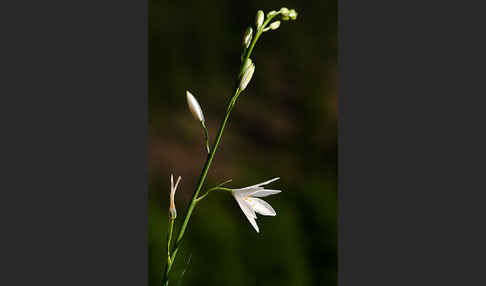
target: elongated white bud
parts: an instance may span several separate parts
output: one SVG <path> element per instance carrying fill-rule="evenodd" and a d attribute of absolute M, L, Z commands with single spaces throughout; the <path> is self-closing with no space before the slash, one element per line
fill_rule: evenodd
<path fill-rule="evenodd" d="M 253 30 L 250 26 L 246 31 L 243 38 L 243 45 L 246 47 L 244 48 L 248 48 L 251 42 Z"/>
<path fill-rule="evenodd" d="M 280 21 L 276 21 L 272 23 L 271 22 L 270 26 L 269 26 L 271 30 L 276 30 L 280 25 Z"/>
<path fill-rule="evenodd" d="M 240 82 L 239 89 L 241 91 L 242 91 L 246 88 L 252 77 L 255 70 L 255 66 L 252 62 L 251 65 L 248 67 L 246 69 L 244 73 Z"/>
<path fill-rule="evenodd" d="M 204 118 L 202 110 L 198 102 L 192 94 L 188 91 L 186 91 L 186 97 L 188 106 L 194 118 L 199 121 L 204 122 Z"/>
<path fill-rule="evenodd" d="M 269 18 L 275 15 L 276 13 L 277 15 L 277 11 L 273 10 L 267 13 L 267 18 Z"/>
<path fill-rule="evenodd" d="M 262 25 L 264 20 L 264 12 L 261 10 L 259 10 L 256 15 L 256 26 L 258 30 Z"/>
<path fill-rule="evenodd" d="M 171 189 L 170 196 L 169 215 L 170 219 L 175 219 L 177 216 L 177 212 L 176 210 L 174 197 L 179 183 L 181 179 L 181 177 L 179 176 L 175 185 L 174 187 L 173 175 L 171 173 Z"/>

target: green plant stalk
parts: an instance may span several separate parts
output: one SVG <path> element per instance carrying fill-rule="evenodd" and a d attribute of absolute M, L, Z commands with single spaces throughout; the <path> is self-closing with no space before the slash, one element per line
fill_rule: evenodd
<path fill-rule="evenodd" d="M 206 141 L 205 141 L 207 153 L 209 154 L 210 153 L 209 138 L 208 132 L 204 122 L 205 121 L 201 121 L 201 124 L 205 134 L 205 137 Z"/>
<path fill-rule="evenodd" d="M 198 183 L 182 225 L 179 231 L 174 247 L 174 249 L 171 256 L 169 256 L 168 262 L 165 268 L 163 279 L 163 285 L 168 286 L 168 277 L 177 254 L 184 234 L 193 211 L 200 191 L 207 175 L 208 171 L 220 142 L 223 132 L 232 110 L 241 91 L 237 88 L 235 93 L 231 98 L 223 120 L 218 131 L 213 148 L 210 153 L 209 153 Z M 262 26 L 257 32 L 252 42 L 247 51 L 246 55 L 241 64 L 240 71 L 241 72 L 247 59 L 249 58 L 257 41 L 263 32 L 263 28 L 276 16 L 281 13 L 279 12 L 267 19 Z M 236 85 L 239 85 L 239 77 Z"/>
<path fill-rule="evenodd" d="M 223 121 L 221 125 L 214 143 L 212 151 L 208 154 L 208 158 L 203 169 L 200 179 L 193 197 L 190 204 L 186 215 L 180 230 L 176 241 L 174 247 L 174 249 L 170 258 L 170 263 L 167 264 L 166 267 L 163 280 L 164 281 L 164 285 L 168 285 L 168 276 L 178 252 L 181 241 L 184 234 L 193 211 L 196 204 L 196 200 L 198 196 L 203 184 L 212 161 L 222 136 L 225 127 L 232 109 L 233 109 L 235 102 L 240 93 L 239 89 L 231 99 L 228 107 Z"/>
<path fill-rule="evenodd" d="M 205 193 L 206 194 L 200 196 L 200 197 L 196 199 L 196 203 L 197 203 L 203 199 L 212 191 L 217 190 L 221 190 L 225 191 L 232 192 L 232 189 L 220 187 L 214 187 L 210 189 Z"/>
<path fill-rule="evenodd" d="M 167 247 L 168 263 L 171 263 L 170 254 L 170 245 L 172 237 L 174 221 L 176 219 L 169 218 L 168 234 L 167 243 Z"/>

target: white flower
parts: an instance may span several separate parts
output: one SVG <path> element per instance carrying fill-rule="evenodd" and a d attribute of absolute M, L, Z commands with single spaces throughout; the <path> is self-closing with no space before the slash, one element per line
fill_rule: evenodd
<path fill-rule="evenodd" d="M 204 118 L 202 110 L 198 102 L 192 94 L 188 91 L 186 91 L 186 97 L 188 106 L 190 110 L 190 111 L 195 119 L 204 123 Z"/>
<path fill-rule="evenodd" d="M 179 183 L 181 179 L 181 177 L 179 176 L 175 185 L 174 187 L 174 183 L 173 176 L 171 173 L 171 184 L 170 199 L 169 214 L 171 219 L 175 219 L 177 216 L 177 210 L 176 212 L 174 197 Z"/>
<path fill-rule="evenodd" d="M 257 232 L 259 232 L 258 226 L 255 220 L 257 217 L 255 213 L 267 216 L 275 216 L 276 214 L 275 210 L 267 202 L 257 197 L 264 197 L 282 192 L 278 190 L 265 189 L 260 186 L 266 185 L 270 183 L 279 179 L 278 177 L 267 181 L 251 186 L 239 189 L 232 189 L 232 194 L 241 209 L 245 215 Z"/>

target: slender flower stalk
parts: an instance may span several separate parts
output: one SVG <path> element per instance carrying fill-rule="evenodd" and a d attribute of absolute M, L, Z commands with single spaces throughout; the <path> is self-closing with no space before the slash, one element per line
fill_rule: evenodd
<path fill-rule="evenodd" d="M 211 164 L 221 140 L 226 124 L 240 94 L 247 86 L 252 77 L 255 70 L 255 66 L 250 59 L 254 47 L 262 33 L 271 28 L 276 29 L 280 23 L 277 24 L 273 23 L 268 27 L 267 26 L 272 19 L 281 14 L 281 11 L 272 11 L 268 13 L 266 19 L 263 21 L 263 11 L 258 11 L 256 19 L 256 32 L 254 36 L 252 27 L 248 28 L 243 39 L 243 49 L 241 59 L 241 64 L 236 89 L 233 95 L 230 99 L 224 116 L 213 144 L 212 151 L 209 148 L 207 132 L 206 136 L 208 156 L 203 168 L 201 175 L 195 189 L 194 193 L 179 231 L 172 252 L 168 251 L 169 255 L 162 281 L 163 285 L 168 285 L 169 281 L 169 274 L 171 270 L 178 252 L 189 221 L 196 205 L 199 201 L 209 193 L 209 191 L 199 199 L 199 194 L 204 183 Z M 244 206 L 252 211 L 265 215 L 276 215 L 272 207 L 262 200 L 256 200 L 258 196 L 264 196 L 276 193 L 278 190 L 264 190 L 261 186 L 269 183 L 279 178 L 277 178 L 266 182 L 242 189 L 229 189 L 219 186 L 213 189 L 227 190 L 231 192 L 240 205 L 240 195 L 250 193 L 252 201 L 246 201 Z M 206 130 L 204 119 L 200 106 L 189 91 L 186 95 L 189 107 L 194 117 L 201 122 L 202 126 Z M 254 213 L 251 213 L 253 221 L 255 217 Z M 254 226 L 257 231 L 259 231 L 258 226 Z M 251 221 L 249 215 L 247 218 Z M 242 200 L 245 201 L 245 196 Z M 265 191 L 268 193 L 261 193 Z"/>

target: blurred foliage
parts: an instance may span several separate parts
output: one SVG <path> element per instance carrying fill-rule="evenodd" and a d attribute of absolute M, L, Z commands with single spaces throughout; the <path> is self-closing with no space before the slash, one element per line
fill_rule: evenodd
<path fill-rule="evenodd" d="M 186 107 L 185 90 L 190 90 L 202 105 L 212 142 L 236 84 L 242 36 L 248 26 L 253 25 L 257 9 L 276 10 L 283 6 L 296 9 L 299 14 L 297 21 L 283 23 L 278 30 L 265 33 L 256 45 L 252 58 L 256 65 L 254 78 L 236 103 L 204 186 L 213 186 L 229 178 L 233 179 L 229 187 L 244 187 L 278 176 L 282 179 L 268 186 L 274 189 L 281 189 L 283 193 L 265 198 L 277 211 L 277 217 L 258 217 L 261 234 L 255 232 L 231 196 L 223 192 L 214 192 L 196 208 L 188 227 L 182 247 L 173 270 L 173 285 L 337 285 L 337 1 L 200 1 L 157 1 L 149 0 L 149 285 L 160 285 L 161 275 L 166 259 L 164 243 L 166 237 L 170 173 L 183 178 L 175 199 L 179 216 L 176 222 L 176 232 L 181 223 L 206 158 L 202 131 Z"/>

